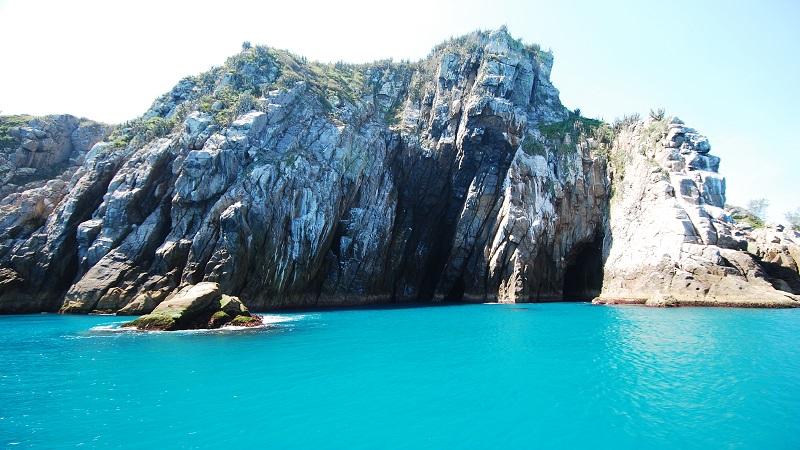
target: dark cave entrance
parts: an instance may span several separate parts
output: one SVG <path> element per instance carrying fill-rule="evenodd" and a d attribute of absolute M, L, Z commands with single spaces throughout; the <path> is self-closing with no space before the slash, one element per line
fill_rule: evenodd
<path fill-rule="evenodd" d="M 578 245 L 569 256 L 563 280 L 562 301 L 583 301 L 590 300 L 599 295 L 602 287 L 603 269 L 602 249 L 603 235 L 598 233 L 593 240 Z"/>
<path fill-rule="evenodd" d="M 790 268 L 782 266 L 777 263 L 764 261 L 760 259 L 756 259 L 768 276 L 768 281 L 772 284 L 775 289 L 794 294 L 800 294 L 800 274 Z"/>

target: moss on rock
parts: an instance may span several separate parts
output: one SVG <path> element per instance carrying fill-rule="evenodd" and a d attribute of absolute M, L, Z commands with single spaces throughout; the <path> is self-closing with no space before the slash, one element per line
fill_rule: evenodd
<path fill-rule="evenodd" d="M 237 297 L 221 294 L 218 283 L 204 282 L 196 285 L 187 286 L 166 300 L 162 302 L 149 314 L 123 325 L 123 327 L 147 331 L 155 330 L 168 331 L 187 329 L 215 329 L 226 325 L 245 326 L 250 327 L 260 325 L 262 320 L 251 315 L 247 309 Z"/>
<path fill-rule="evenodd" d="M 131 328 L 136 328 L 140 330 L 148 330 L 146 331 L 158 330 L 167 331 L 175 329 L 176 322 L 173 318 L 163 315 L 151 315 L 153 314 L 140 317 L 131 322 L 123 324 L 122 327 Z"/>
<path fill-rule="evenodd" d="M 218 328 L 230 322 L 233 318 L 232 316 L 223 311 L 216 311 L 211 317 L 208 323 L 208 328 Z"/>
<path fill-rule="evenodd" d="M 262 321 L 257 316 L 243 315 L 238 315 L 232 320 L 227 325 L 235 326 L 252 327 L 261 325 Z"/>

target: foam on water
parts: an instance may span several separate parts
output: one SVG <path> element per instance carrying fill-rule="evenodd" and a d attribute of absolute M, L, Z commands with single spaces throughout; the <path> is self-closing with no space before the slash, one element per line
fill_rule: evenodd
<path fill-rule="evenodd" d="M 250 327 L 240 326 L 232 326 L 228 325 L 215 329 L 197 329 L 193 330 L 161 331 L 156 330 L 150 331 L 146 331 L 129 328 L 123 328 L 121 325 L 128 322 L 134 318 L 123 321 L 119 321 L 108 324 L 98 325 L 89 328 L 89 332 L 95 334 L 139 333 L 195 334 L 212 333 L 219 333 L 245 331 L 264 329 L 278 324 L 297 321 L 307 316 L 303 314 L 282 315 L 274 314 L 257 314 L 256 316 L 261 318 L 262 325 Z"/>

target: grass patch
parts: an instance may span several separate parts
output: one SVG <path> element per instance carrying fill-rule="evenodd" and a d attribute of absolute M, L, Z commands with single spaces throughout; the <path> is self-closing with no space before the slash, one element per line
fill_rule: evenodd
<path fill-rule="evenodd" d="M 546 150 L 543 144 L 537 141 L 530 136 L 527 136 L 524 140 L 522 144 L 522 148 L 524 152 L 528 155 L 532 156 L 537 155 L 546 156 Z"/>
<path fill-rule="evenodd" d="M 735 221 L 746 225 L 756 229 L 765 227 L 765 222 L 760 218 L 756 215 L 749 211 L 744 208 L 736 207 L 730 207 L 734 210 L 731 213 L 731 218 Z"/>
<path fill-rule="evenodd" d="M 566 120 L 540 126 L 539 130 L 546 142 L 560 155 L 578 152 L 578 143 L 588 138 L 592 138 L 597 141 L 600 155 L 607 157 L 609 149 L 614 139 L 614 132 L 610 126 L 601 120 L 583 117 L 577 112 L 570 112 Z M 569 144 L 565 143 L 566 136 L 570 137 Z"/>
<path fill-rule="evenodd" d="M 563 139 L 568 134 L 575 138 L 579 138 L 581 134 L 594 135 L 598 129 L 603 129 L 605 134 L 607 129 L 610 132 L 605 123 L 600 120 L 583 117 L 573 112 L 569 112 L 568 118 L 562 121 L 540 126 L 539 130 L 546 139 L 551 140 Z"/>
<path fill-rule="evenodd" d="M 179 113 L 170 118 L 159 117 L 139 118 L 126 122 L 117 127 L 106 139 L 113 147 L 122 149 L 132 143 L 138 147 L 157 138 L 164 137 L 170 133 L 182 123 L 184 113 Z M 188 108 L 181 108 L 182 112 Z"/>
<path fill-rule="evenodd" d="M 384 118 L 386 123 L 390 126 L 396 126 L 400 124 L 402 120 L 402 116 L 403 110 L 402 105 L 399 101 L 397 104 L 392 107 L 385 113 Z"/>
<path fill-rule="evenodd" d="M 757 217 L 753 216 L 748 216 L 738 220 L 746 224 L 755 229 L 759 228 L 763 228 L 765 225 L 764 221 Z"/>
<path fill-rule="evenodd" d="M 14 149 L 20 145 L 20 140 L 10 135 L 11 129 L 17 127 L 24 126 L 35 117 L 27 115 L 9 115 L 7 116 L 0 116 L 0 149 Z"/>

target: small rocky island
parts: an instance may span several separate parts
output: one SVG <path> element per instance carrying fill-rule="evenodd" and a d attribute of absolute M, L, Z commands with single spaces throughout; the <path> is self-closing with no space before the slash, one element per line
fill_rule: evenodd
<path fill-rule="evenodd" d="M 146 314 L 129 325 L 136 328 L 168 330 L 256 324 L 244 305 L 254 310 L 418 302 L 527 302 L 595 299 L 597 304 L 630 303 L 658 306 L 794 307 L 800 305 L 800 233 L 790 229 L 759 230 L 747 226 L 725 203 L 726 182 L 708 139 L 696 129 L 660 110 L 605 123 L 564 107 L 550 78 L 554 54 L 498 30 L 471 33 L 436 46 L 427 57 L 414 63 L 382 61 L 369 64 L 317 63 L 279 49 L 248 45 L 220 66 L 182 80 L 139 117 L 113 127 L 70 116 L 0 116 L 0 314 L 33 312 Z"/>
<path fill-rule="evenodd" d="M 185 329 L 214 329 L 226 326 L 232 326 L 253 327 L 262 325 L 261 319 L 257 316 L 251 314 L 238 298 L 222 294 L 218 283 L 208 282 L 202 282 L 195 285 L 186 286 L 175 294 L 162 301 L 151 313 L 140 317 L 133 321 L 123 324 L 123 328 L 133 328 L 144 331 L 171 331 Z"/>

